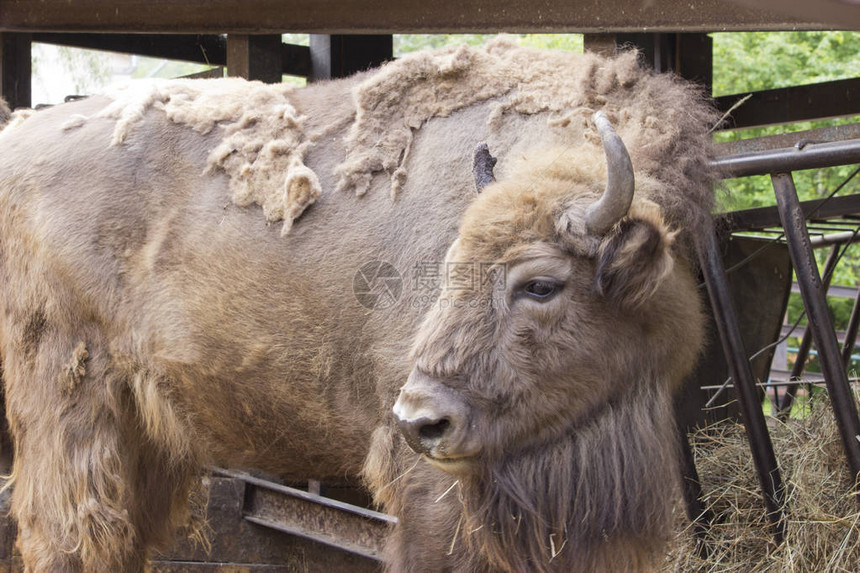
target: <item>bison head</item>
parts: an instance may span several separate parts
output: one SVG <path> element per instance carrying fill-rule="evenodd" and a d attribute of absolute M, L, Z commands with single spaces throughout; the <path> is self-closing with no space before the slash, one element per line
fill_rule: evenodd
<path fill-rule="evenodd" d="M 530 156 L 498 181 L 483 176 L 489 184 L 465 213 L 457 239 L 446 254 L 447 267 L 466 262 L 475 270 L 473 289 L 450 284 L 423 322 L 413 348 L 414 367 L 393 408 L 397 424 L 408 444 L 434 466 L 457 477 L 468 519 L 482 521 L 468 530 L 481 532 L 470 539 L 497 568 L 542 570 L 536 560 L 554 558 L 562 540 L 630 538 L 666 526 L 675 458 L 669 390 L 693 367 L 702 341 L 702 324 L 696 285 L 658 206 L 646 199 L 660 182 L 646 174 L 638 174 L 634 199 L 634 176 L 628 152 L 602 112 L 594 118 L 604 149 L 586 143 L 566 151 L 552 150 Z M 529 547 L 512 562 L 510 544 Z"/>

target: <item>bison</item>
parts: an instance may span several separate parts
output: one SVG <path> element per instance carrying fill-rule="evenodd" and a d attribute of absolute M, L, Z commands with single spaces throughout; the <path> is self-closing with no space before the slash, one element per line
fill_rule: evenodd
<path fill-rule="evenodd" d="M 253 468 L 289 479 L 338 482 L 361 475 L 382 509 L 398 517 L 386 547 L 390 571 L 645 571 L 659 564 L 669 533 L 678 470 L 671 393 L 696 362 L 703 336 L 700 297 L 690 261 L 695 234 L 707 231 L 712 197 L 708 132 L 715 115 L 695 87 L 641 68 L 634 52 L 614 58 L 522 49 L 503 39 L 482 48 L 459 47 L 412 55 L 353 78 L 297 88 L 234 79 L 145 82 L 35 113 L 0 132 L 0 334 L 7 413 L 14 442 L 12 512 L 19 526 L 18 546 L 28 571 L 140 571 L 151 548 L 163 547 L 189 515 L 189 499 L 207 465 Z"/>

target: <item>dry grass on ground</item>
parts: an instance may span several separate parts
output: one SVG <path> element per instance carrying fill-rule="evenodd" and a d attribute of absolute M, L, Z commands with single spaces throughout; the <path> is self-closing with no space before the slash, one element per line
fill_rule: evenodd
<path fill-rule="evenodd" d="M 716 516 L 708 538 L 709 555 L 705 560 L 697 554 L 695 540 L 689 525 L 674 540 L 663 571 L 736 573 L 766 572 L 815 573 L 860 572 L 860 507 L 854 498 L 849 470 L 829 402 L 824 398 L 818 398 L 800 419 L 792 419 L 784 423 L 772 420 L 770 433 L 786 487 L 788 506 L 786 542 L 777 548 L 773 546 L 761 496 L 744 429 L 739 423 L 727 421 L 708 427 L 691 436 L 691 443 L 702 482 L 706 504 Z"/>

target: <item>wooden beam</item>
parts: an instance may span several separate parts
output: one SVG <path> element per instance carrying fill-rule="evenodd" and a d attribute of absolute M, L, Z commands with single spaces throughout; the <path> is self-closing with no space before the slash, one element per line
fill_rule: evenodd
<path fill-rule="evenodd" d="M 754 127 L 852 115 L 860 115 L 860 78 L 853 78 L 828 82 L 753 92 L 752 97 L 732 112 L 727 125 L 722 129 L 733 129 Z M 727 111 L 747 94 L 737 94 L 715 98 L 715 103 L 720 110 Z"/>
<path fill-rule="evenodd" d="M 311 57 L 311 80 L 324 80 L 343 77 L 380 65 L 384 62 L 393 58 L 393 39 L 391 35 L 317 35 L 313 34 L 310 39 Z"/>
<path fill-rule="evenodd" d="M 217 66 L 226 64 L 226 36 L 221 35 L 183 34 L 103 34 L 81 33 L 50 33 L 40 32 L 33 34 L 32 41 L 36 42 L 88 49 L 127 53 L 150 57 L 171 59 Z"/>
<path fill-rule="evenodd" d="M 460 0 L 438 0 L 430 3 L 419 0 L 357 0 L 349 2 L 329 0 L 152 0 L 0 0 L 0 30 L 19 31 L 221 33 L 246 33 L 250 34 L 300 32 L 336 34 L 357 33 L 404 33 L 495 32 L 499 31 L 536 33 L 625 31 L 630 32 L 823 29 L 827 24 L 785 16 L 779 11 L 740 7 L 730 0 L 653 0 L 637 2 L 622 0 L 478 0 L 467 2 Z"/>
<path fill-rule="evenodd" d="M 218 66 L 226 66 L 227 56 L 227 40 L 225 35 L 209 34 L 126 34 L 37 32 L 31 37 L 35 42 L 91 49 L 135 54 L 145 56 L 178 60 Z M 310 73 L 310 52 L 309 47 L 283 43 L 281 47 L 282 54 L 283 74 L 307 77 Z"/>
<path fill-rule="evenodd" d="M 627 33 L 623 34 L 586 34 L 584 38 L 585 49 L 612 55 L 618 48 L 627 49 L 634 48 L 640 51 L 643 62 L 659 72 L 672 72 L 684 78 L 702 85 L 707 93 L 711 93 L 713 70 L 713 41 L 708 35 L 700 33 Z"/>
<path fill-rule="evenodd" d="M 703 86 L 705 91 L 709 96 L 712 92 L 713 78 L 713 39 L 705 34 L 690 34 L 684 33 L 676 35 L 676 60 L 674 68 L 676 73 L 682 77 Z"/>
<path fill-rule="evenodd" d="M 583 38 L 584 50 L 607 56 L 614 56 L 617 52 L 617 39 L 615 34 L 607 33 L 599 33 L 595 34 L 585 34 Z"/>
<path fill-rule="evenodd" d="M 32 106 L 31 87 L 31 35 L 26 33 L 0 33 L 0 94 L 7 102 L 11 108 Z"/>
<path fill-rule="evenodd" d="M 282 51 L 282 68 L 283 74 L 303 77 L 307 78 L 311 76 L 312 69 L 310 48 L 307 46 L 302 46 L 291 44 L 283 43 L 281 47 Z"/>
<path fill-rule="evenodd" d="M 852 123 L 852 124 L 833 126 L 789 133 L 724 142 L 716 144 L 716 157 L 795 147 L 800 148 L 805 147 L 804 143 L 842 141 L 853 139 L 860 139 L 860 123 Z"/>
<path fill-rule="evenodd" d="M 663 72 L 675 71 L 676 42 L 676 34 L 658 33 L 648 33 L 625 33 L 617 35 L 617 43 L 622 49 L 634 47 L 639 50 L 645 63 L 658 72 Z"/>
<path fill-rule="evenodd" d="M 232 34 L 227 37 L 227 75 L 241 77 L 251 80 L 258 80 L 268 83 L 276 83 L 281 81 L 283 71 L 281 40 L 280 35 L 256 35 Z"/>

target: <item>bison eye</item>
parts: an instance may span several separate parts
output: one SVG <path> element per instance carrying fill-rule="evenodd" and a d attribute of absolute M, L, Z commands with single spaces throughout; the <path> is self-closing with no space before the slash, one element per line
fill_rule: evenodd
<path fill-rule="evenodd" d="M 530 298 L 540 301 L 545 301 L 550 299 L 560 290 L 561 286 L 559 283 L 543 279 L 536 279 L 525 284 L 523 288 L 523 293 Z"/>

